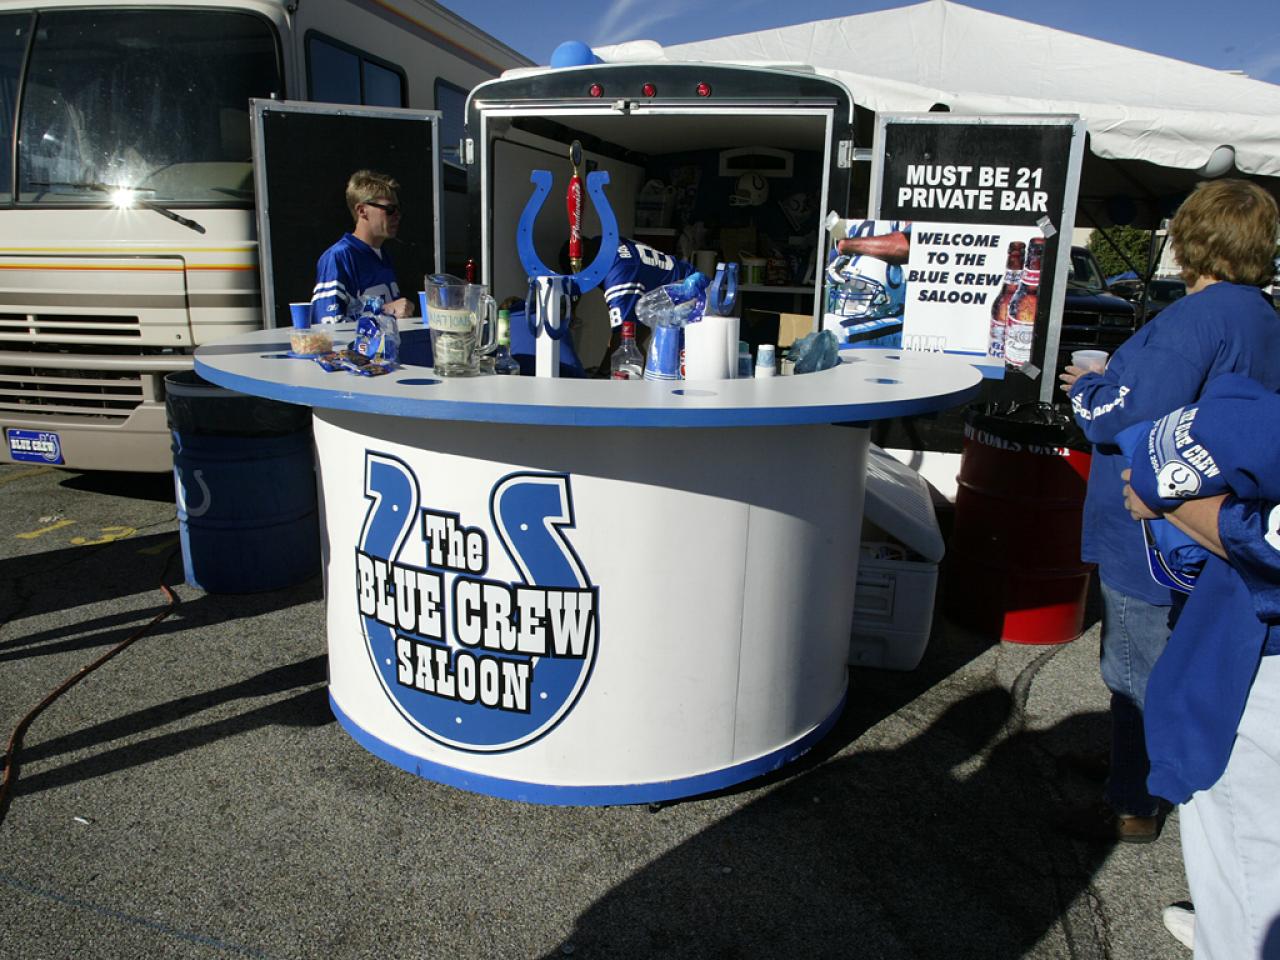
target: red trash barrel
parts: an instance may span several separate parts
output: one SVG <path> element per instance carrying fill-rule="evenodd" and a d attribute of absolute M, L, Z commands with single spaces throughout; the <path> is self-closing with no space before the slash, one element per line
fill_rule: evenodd
<path fill-rule="evenodd" d="M 1029 644 L 1067 643 L 1083 632 L 1084 611 L 1092 565 L 1080 561 L 1082 513 L 1090 461 L 1087 444 L 1070 418 L 1045 404 L 1022 404 L 1006 414 L 985 413 L 974 407 L 967 412 L 953 528 L 945 569 L 944 608 L 951 621 L 1007 641 Z"/>

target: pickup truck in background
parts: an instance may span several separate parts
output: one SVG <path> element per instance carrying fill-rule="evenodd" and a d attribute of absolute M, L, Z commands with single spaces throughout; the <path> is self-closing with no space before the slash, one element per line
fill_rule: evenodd
<path fill-rule="evenodd" d="M 1138 306 L 1142 304 L 1144 308 L 1143 323 L 1151 320 L 1163 309 L 1186 295 L 1186 284 L 1180 279 L 1154 278 L 1144 285 L 1142 279 L 1128 279 L 1112 281 L 1108 286 L 1111 292 Z"/>
<path fill-rule="evenodd" d="M 1133 304 L 1111 293 L 1092 253 L 1086 247 L 1072 246 L 1061 329 L 1057 369 L 1062 370 L 1069 363 L 1072 351 L 1080 349 L 1101 349 L 1113 353 L 1137 328 L 1136 310 Z"/>

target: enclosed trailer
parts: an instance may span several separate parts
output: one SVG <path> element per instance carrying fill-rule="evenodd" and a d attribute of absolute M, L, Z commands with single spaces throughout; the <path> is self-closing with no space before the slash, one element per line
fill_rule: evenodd
<path fill-rule="evenodd" d="M 561 198 L 571 173 L 568 150 L 575 139 L 582 144 L 585 169 L 608 172 L 606 194 L 622 235 L 659 251 L 679 254 L 700 265 L 726 259 L 745 263 L 738 301 L 747 321 L 756 310 L 807 317 L 813 330 L 820 308 L 825 214 L 865 202 L 866 163 L 861 189 L 854 191 L 854 158 L 861 145 L 855 142 L 855 111 L 849 91 L 840 82 L 801 70 L 752 68 L 702 63 L 619 63 L 555 69 L 516 69 L 473 90 L 468 100 L 465 151 L 471 209 L 470 236 L 482 279 L 499 299 L 524 295 L 527 278 L 517 251 L 517 226 L 532 193 L 531 171 L 546 170 L 552 173 L 552 194 L 536 219 L 532 240 L 542 262 L 553 265 L 568 235 L 568 216 Z M 609 324 L 601 296 L 583 297 L 573 337 L 585 367 L 594 366 L 607 346 Z M 598 213 L 588 205 L 583 222 L 584 237 L 601 232 Z"/>

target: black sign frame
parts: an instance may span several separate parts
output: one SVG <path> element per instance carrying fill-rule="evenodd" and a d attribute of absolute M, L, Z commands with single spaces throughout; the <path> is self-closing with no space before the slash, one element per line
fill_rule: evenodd
<path fill-rule="evenodd" d="M 1009 370 L 1004 385 L 984 391 L 1006 399 L 1053 401 L 1067 275 L 1083 157 L 1085 126 L 1079 115 L 960 115 L 926 113 L 878 115 L 873 153 L 869 205 L 872 218 L 947 223 L 1039 227 L 1047 238 L 1031 361 L 1023 371 Z"/>
<path fill-rule="evenodd" d="M 388 174 L 401 183 L 398 199 L 405 212 L 397 238 L 387 243 L 403 295 L 415 299 L 426 274 L 442 272 L 443 248 L 441 201 L 442 168 L 439 135 L 440 111 L 267 100 L 250 101 L 263 328 L 290 326 L 289 302 L 311 298 L 317 260 L 328 247 L 353 227 L 345 201 L 345 185 L 352 172 L 365 168 Z"/>

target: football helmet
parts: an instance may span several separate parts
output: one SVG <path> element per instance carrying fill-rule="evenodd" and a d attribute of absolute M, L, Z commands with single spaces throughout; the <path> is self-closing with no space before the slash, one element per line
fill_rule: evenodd
<path fill-rule="evenodd" d="M 827 267 L 828 293 L 826 313 L 850 322 L 903 316 L 905 301 L 905 289 L 901 267 L 868 256 L 839 255 Z"/>
<path fill-rule="evenodd" d="M 764 176 L 758 173 L 745 173 L 738 178 L 734 191 L 729 198 L 730 206 L 761 206 L 767 201 L 769 191 L 768 182 Z"/>

